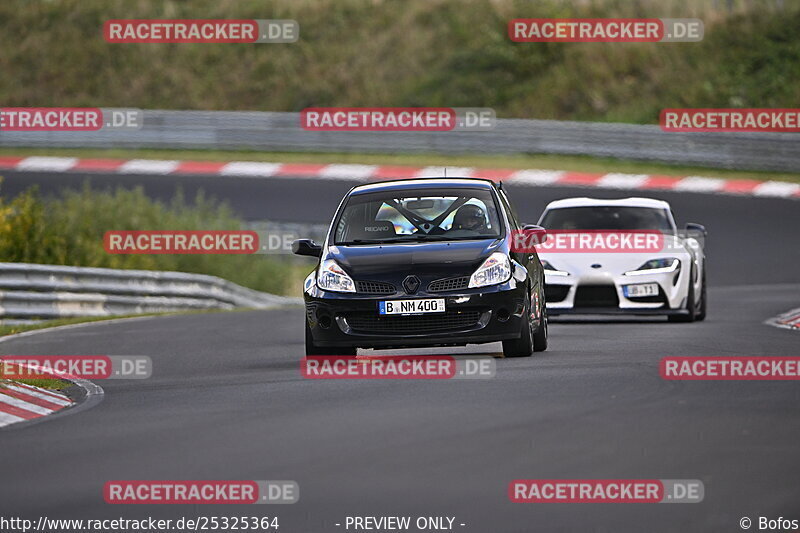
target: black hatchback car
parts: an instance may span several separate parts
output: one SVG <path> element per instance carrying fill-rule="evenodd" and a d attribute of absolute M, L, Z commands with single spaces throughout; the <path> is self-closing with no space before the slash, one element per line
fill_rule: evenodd
<path fill-rule="evenodd" d="M 533 248 L 517 251 L 513 239 L 522 229 L 544 237 L 544 230 L 537 226 L 520 226 L 502 187 L 489 180 L 466 178 L 424 178 L 365 184 L 352 188 L 341 202 L 322 246 L 306 239 L 293 242 L 294 254 L 320 257 L 316 268 L 304 281 L 306 355 L 356 355 L 356 348 L 387 348 L 461 345 L 502 341 L 505 357 L 529 356 L 548 347 L 543 268 Z"/>

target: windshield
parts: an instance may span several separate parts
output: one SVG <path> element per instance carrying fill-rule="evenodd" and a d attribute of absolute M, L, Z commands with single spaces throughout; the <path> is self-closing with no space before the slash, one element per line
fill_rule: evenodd
<path fill-rule="evenodd" d="M 348 245 L 480 239 L 500 237 L 500 227 L 497 207 L 490 190 L 482 189 L 448 189 L 439 190 L 425 189 L 380 192 L 354 195 L 349 198 L 335 226 L 334 243 L 338 245 Z"/>
<path fill-rule="evenodd" d="M 540 222 L 543 227 L 552 230 L 656 230 L 669 232 L 673 230 L 667 210 L 663 209 L 638 207 L 600 206 L 560 208 L 547 211 Z"/>

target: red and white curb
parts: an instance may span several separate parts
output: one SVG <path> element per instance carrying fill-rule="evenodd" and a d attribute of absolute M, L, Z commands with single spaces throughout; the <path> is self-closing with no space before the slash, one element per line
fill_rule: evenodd
<path fill-rule="evenodd" d="M 770 319 L 765 322 L 766 324 L 782 328 L 800 331 L 800 308 L 797 308 Z"/>
<path fill-rule="evenodd" d="M 8 380 L 0 380 L 0 430 L 24 422 L 28 425 L 58 416 L 74 414 L 98 405 L 104 397 L 104 390 L 98 385 L 88 380 L 50 370 L 53 378 L 68 381 L 82 389 L 81 399 L 73 400 L 60 393 Z M 0 343 L 46 334 L 58 330 L 68 330 L 111 323 L 156 318 L 154 317 L 130 317 L 122 319 L 113 319 L 100 322 L 91 322 L 51 327 L 1 336 Z M 36 373 L 43 373 L 42 369 L 26 366 Z"/>
<path fill-rule="evenodd" d="M 73 401 L 64 394 L 29 385 L 9 381 L 0 383 L 0 428 L 12 424 L 41 418 L 73 405 Z"/>
<path fill-rule="evenodd" d="M 528 169 L 500 169 L 432 166 L 426 167 L 349 164 L 318 164 L 251 162 L 242 161 L 220 162 L 133 159 L 88 159 L 38 156 L 26 157 L 0 156 L 0 169 L 39 172 L 68 172 L 163 175 L 210 175 L 258 178 L 293 177 L 364 182 L 406 178 L 443 176 L 445 172 L 452 177 L 477 177 L 532 186 L 562 186 L 644 191 L 663 190 L 679 192 L 710 193 L 800 199 L 800 184 L 791 182 L 730 179 L 696 176 L 678 176 L 612 173 L 597 173 Z"/>

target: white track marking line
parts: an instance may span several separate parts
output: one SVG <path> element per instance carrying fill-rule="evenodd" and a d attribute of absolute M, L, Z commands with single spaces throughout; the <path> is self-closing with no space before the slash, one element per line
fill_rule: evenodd
<path fill-rule="evenodd" d="M 345 164 L 330 164 L 325 167 L 318 173 L 318 177 L 325 179 L 343 179 L 347 180 L 352 179 L 366 180 L 372 176 L 378 167 L 377 165 Z"/>
<path fill-rule="evenodd" d="M 26 158 L 19 162 L 16 167 L 16 170 L 35 171 L 47 171 L 62 172 L 72 169 L 78 162 L 78 158 L 57 157 L 35 156 Z"/>
<path fill-rule="evenodd" d="M 448 178 L 469 177 L 477 170 L 473 167 L 429 166 L 423 168 L 415 174 L 415 177 L 445 177 L 445 170 Z"/>
<path fill-rule="evenodd" d="M 509 177 L 509 182 L 516 184 L 539 186 L 552 184 L 557 182 L 564 174 L 564 171 L 543 170 L 530 169 L 526 170 L 521 170 L 516 172 Z"/>
<path fill-rule="evenodd" d="M 752 194 L 756 196 L 790 197 L 800 191 L 800 184 L 791 183 L 787 182 L 767 181 L 755 187 Z"/>
<path fill-rule="evenodd" d="M 716 192 L 722 190 L 725 185 L 726 180 L 719 178 L 712 178 L 697 176 L 688 176 L 677 182 L 673 188 L 673 190 L 695 192 Z"/>
<path fill-rule="evenodd" d="M 124 162 L 117 170 L 118 173 L 131 173 L 154 174 L 169 174 L 175 171 L 180 166 L 180 161 L 174 160 L 155 160 L 135 159 Z"/>
<path fill-rule="evenodd" d="M 649 179 L 649 175 L 637 174 L 610 173 L 601 177 L 597 182 L 595 186 L 600 187 L 624 189 L 638 189 Z"/>
<path fill-rule="evenodd" d="M 240 162 L 231 162 L 223 166 L 220 171 L 220 175 L 235 176 L 267 177 L 274 176 L 284 164 L 278 163 L 272 163 L 248 162 L 242 161 Z"/>

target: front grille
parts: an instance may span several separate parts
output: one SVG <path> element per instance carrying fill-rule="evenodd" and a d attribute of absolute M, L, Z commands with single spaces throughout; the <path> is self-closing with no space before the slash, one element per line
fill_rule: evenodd
<path fill-rule="evenodd" d="M 357 312 L 345 314 L 344 317 L 353 333 L 378 333 L 411 334 L 456 331 L 471 328 L 477 324 L 482 314 L 479 310 L 451 310 L 443 313 L 403 316 L 381 316 L 374 312 Z"/>
<path fill-rule="evenodd" d="M 563 301 L 567 296 L 571 287 L 568 285 L 546 284 L 545 287 L 545 301 L 547 302 L 554 303 Z"/>
<path fill-rule="evenodd" d="M 436 280 L 430 283 L 428 287 L 428 292 L 443 292 L 460 290 L 468 287 L 469 281 L 469 277 L 459 277 Z"/>
<path fill-rule="evenodd" d="M 619 307 L 619 301 L 616 290 L 615 285 L 580 285 L 577 289 L 574 303 L 574 307 Z"/>
<path fill-rule="evenodd" d="M 371 294 L 394 294 L 396 291 L 395 287 L 391 283 L 368 281 L 356 281 L 356 288 L 358 293 Z"/>

